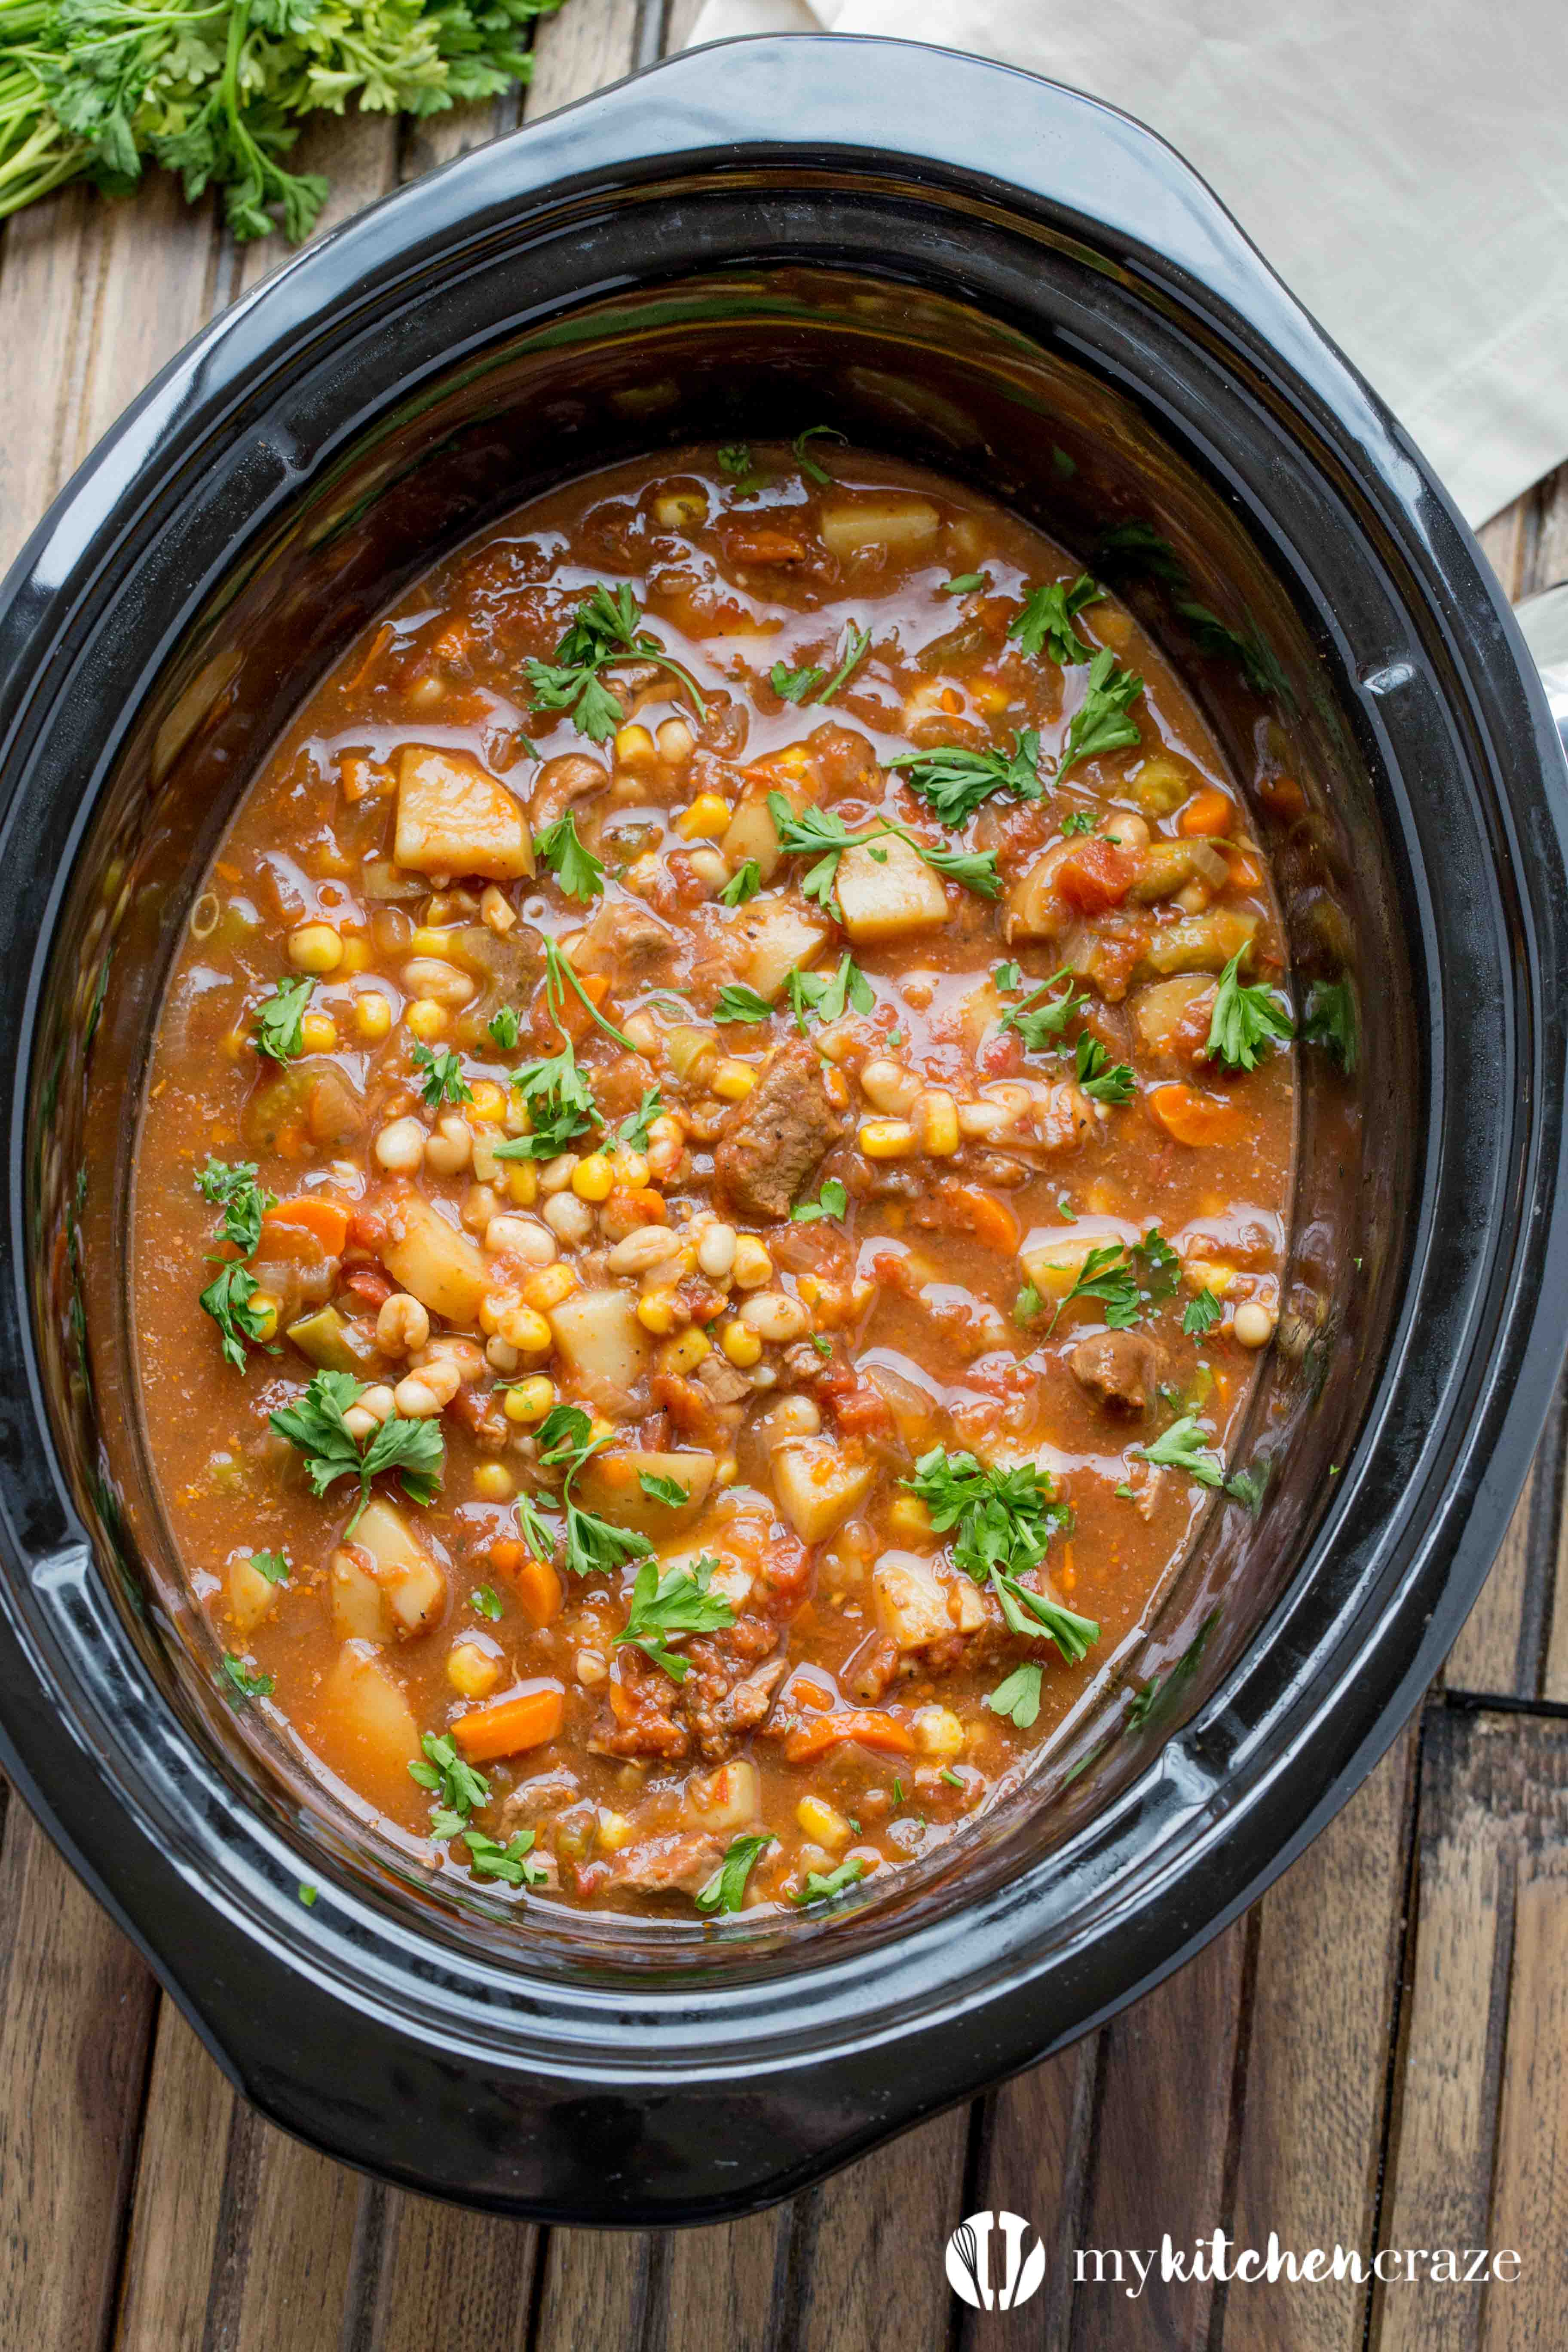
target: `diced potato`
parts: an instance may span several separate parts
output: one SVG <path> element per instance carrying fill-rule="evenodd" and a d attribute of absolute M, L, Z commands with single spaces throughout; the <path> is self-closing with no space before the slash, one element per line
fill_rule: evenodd
<path fill-rule="evenodd" d="M 407 1789 L 406 1765 L 420 1754 L 417 1723 L 405 1696 L 381 1658 L 355 1640 L 345 1643 L 321 1686 L 315 1712 L 321 1723 L 320 1747 L 327 1761 L 353 1785 L 374 1794 L 376 1781 L 389 1799 Z"/>
<path fill-rule="evenodd" d="M 949 919 L 946 894 L 940 878 L 911 845 L 894 834 L 847 849 L 839 862 L 836 889 L 847 933 L 856 945 L 868 945 L 944 927 Z"/>
<path fill-rule="evenodd" d="M 1191 881 L 1201 881 L 1215 888 L 1229 878 L 1227 860 L 1206 840 L 1197 837 L 1177 841 L 1160 839 L 1152 841 L 1142 854 L 1138 877 L 1130 888 L 1129 898 L 1143 904 L 1172 897 Z"/>
<path fill-rule="evenodd" d="M 806 969 L 814 961 L 829 937 L 828 924 L 782 899 L 753 907 L 742 929 L 748 950 L 742 971 L 745 982 L 771 1003 L 778 995 L 791 969 Z"/>
<path fill-rule="evenodd" d="M 468 752 L 406 744 L 401 751 L 395 847 L 396 866 L 426 873 L 506 880 L 534 874 L 533 855 L 522 805 Z"/>
<path fill-rule="evenodd" d="M 351 1540 L 372 1556 L 377 1582 L 386 1595 L 397 1630 L 407 1635 L 426 1630 L 440 1613 L 446 1598 L 446 1581 L 441 1569 L 394 1505 L 376 1497 L 364 1508 Z"/>
<path fill-rule="evenodd" d="M 1212 996 L 1212 982 L 1205 975 L 1191 972 L 1155 982 L 1139 991 L 1129 1009 L 1143 1046 L 1151 1053 L 1162 1054 L 1174 1049 L 1182 1021 L 1198 999 Z"/>
<path fill-rule="evenodd" d="M 371 1360 L 374 1351 L 355 1343 L 355 1336 L 336 1309 L 329 1305 L 287 1326 L 287 1337 L 311 1362 L 329 1370 L 362 1374 Z"/>
<path fill-rule="evenodd" d="M 1215 908 L 1200 915 L 1184 918 L 1156 933 L 1142 962 L 1160 975 L 1195 971 L 1220 972 L 1234 955 L 1248 948 L 1258 927 L 1259 917 L 1226 908 Z M 1244 955 L 1242 970 L 1249 969 L 1249 959 Z"/>
<path fill-rule="evenodd" d="M 1123 1242 L 1123 1235 L 1113 1227 L 1089 1227 L 1082 1223 L 1068 1231 L 1031 1234 L 1019 1254 L 1026 1276 L 1043 1298 L 1058 1300 L 1070 1289 L 1091 1251 Z"/>
<path fill-rule="evenodd" d="M 472 1239 L 447 1221 L 433 1205 L 410 1188 L 400 1194 L 388 1219 L 392 1238 L 381 1253 L 387 1271 L 404 1290 L 416 1297 L 427 1309 L 462 1329 L 476 1324 L 480 1305 L 489 1286 L 482 1254 Z"/>
<path fill-rule="evenodd" d="M 396 1636 L 389 1596 L 361 1556 L 347 1548 L 339 1548 L 331 1554 L 328 1564 L 328 1598 L 331 1626 L 338 1638 L 386 1644 Z"/>
<path fill-rule="evenodd" d="M 737 1830 L 761 1819 L 761 1790 L 756 1767 L 748 1759 L 737 1759 L 723 1764 L 708 1776 L 691 1778 L 685 1790 L 685 1811 L 693 1822 L 715 1832 Z"/>
<path fill-rule="evenodd" d="M 966 1576 L 943 1580 L 917 1555 L 896 1551 L 884 1554 L 872 1571 L 873 1606 L 879 1629 L 904 1654 L 921 1648 L 953 1633 L 975 1631 L 986 1614 L 979 1591 Z"/>
<path fill-rule="evenodd" d="M 821 535 L 830 552 L 840 562 L 870 546 L 884 547 L 900 561 L 910 561 L 936 549 L 942 520 L 938 509 L 925 498 L 898 492 L 879 492 L 857 496 L 837 495 L 825 499 L 818 512 Z"/>
<path fill-rule="evenodd" d="M 780 1507 L 804 1542 L 820 1542 L 844 1521 L 869 1490 L 875 1476 L 875 1465 L 847 1460 L 837 1444 L 825 1437 L 804 1437 L 784 1441 L 772 1451 L 771 1465 L 773 1487 Z"/>
<path fill-rule="evenodd" d="M 576 1480 L 574 1492 L 585 1507 L 616 1523 L 655 1537 L 690 1521 L 706 1502 L 716 1475 L 717 1456 L 706 1452 L 673 1453 L 629 1451 L 596 1455 L 584 1465 Z M 673 1482 L 686 1490 L 687 1501 L 675 1505 L 648 1496 L 641 1483 L 643 1476 Z"/>
<path fill-rule="evenodd" d="M 637 1320 L 635 1302 L 628 1293 L 614 1288 L 577 1292 L 549 1310 L 549 1318 L 562 1359 L 592 1394 L 626 1391 L 635 1386 L 646 1369 L 653 1350 L 653 1340 Z"/>
<path fill-rule="evenodd" d="M 710 1591 L 725 1599 L 738 1614 L 743 1610 L 756 1581 L 753 1572 L 740 1561 L 720 1556 L 711 1572 L 709 1588 Z M 689 1565 L 704 1554 L 699 1551 L 686 1555 L 685 1564 Z M 661 1558 L 661 1566 L 667 1569 L 675 1563 L 668 1555 Z"/>
<path fill-rule="evenodd" d="M 778 793 L 797 815 L 812 798 L 811 791 L 802 782 L 777 776 L 747 787 L 719 845 L 733 872 L 748 858 L 757 863 L 763 883 L 771 880 L 784 856 L 768 803 L 770 793 Z"/>
<path fill-rule="evenodd" d="M 272 1612 L 278 1602 L 280 1589 L 253 1566 L 249 1558 L 239 1558 L 230 1564 L 228 1574 L 230 1609 L 236 1629 L 242 1635 L 247 1635 Z"/>

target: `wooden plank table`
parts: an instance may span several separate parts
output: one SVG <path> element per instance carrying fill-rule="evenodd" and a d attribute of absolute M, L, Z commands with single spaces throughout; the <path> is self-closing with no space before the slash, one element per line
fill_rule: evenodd
<path fill-rule="evenodd" d="M 285 2138 L 238 2102 L 144 1969 L 12 1798 L 0 1841 L 0 2352 L 846 2352 L 1026 2342 L 1088 2352 L 1502 2352 L 1568 2342 L 1568 1587 L 1563 1579 L 1563 1413 L 1561 1401 L 1486 1592 L 1420 1715 L 1342 1816 L 1255 1909 L 1135 2011 L 1004 2090 L 927 2126 L 786 2207 L 740 2225 L 671 2235 L 600 2235 L 477 2218 L 367 2182 Z M 165 183 L 119 206 L 69 190 L 6 225 L 0 245 L 0 567 L 9 561 L 49 497 L 140 385 L 208 318 L 277 261 L 275 247 L 234 248 L 208 210 L 188 211 Z M 1151 2284 L 1139 2298 L 1072 2284 L 1072 2248 L 1189 2242 L 1219 2228 L 1245 2244 L 1294 2247 L 1515 2246 L 1525 2259 L 1512 2285 Z M 698 0 L 578 0 L 538 29 L 530 119 L 683 42 Z M 518 119 L 509 102 L 417 124 L 331 120 L 303 143 L 334 175 L 327 224 Z M 940 2249 L 963 2212 L 991 2205 L 1029 2215 L 1048 2245 L 1047 2285 L 1017 2314 L 973 2318 L 947 2292 Z M 1489 526 L 1482 543 L 1511 597 L 1568 573 L 1568 467 Z"/>

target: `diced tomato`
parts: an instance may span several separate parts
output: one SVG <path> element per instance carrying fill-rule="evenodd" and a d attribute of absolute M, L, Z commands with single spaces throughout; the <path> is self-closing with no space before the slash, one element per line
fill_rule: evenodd
<path fill-rule="evenodd" d="M 1081 913 L 1093 917 L 1122 903 L 1137 875 L 1139 860 L 1133 851 L 1097 837 L 1085 840 L 1059 862 L 1055 875 L 1058 894 Z"/>

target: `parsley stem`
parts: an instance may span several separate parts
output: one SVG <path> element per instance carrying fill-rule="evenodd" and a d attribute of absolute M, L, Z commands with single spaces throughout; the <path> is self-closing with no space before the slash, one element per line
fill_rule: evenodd
<path fill-rule="evenodd" d="M 564 977 L 597 1026 L 628 1052 L 635 1053 L 637 1049 L 632 1041 L 602 1015 L 576 976 L 569 960 L 563 956 L 552 940 L 545 940 L 547 1004 L 552 1019 L 561 1027 L 565 1001 L 560 991 L 560 982 Z"/>

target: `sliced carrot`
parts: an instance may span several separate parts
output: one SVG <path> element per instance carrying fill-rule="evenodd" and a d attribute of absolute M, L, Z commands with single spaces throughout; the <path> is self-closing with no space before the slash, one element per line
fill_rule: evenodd
<path fill-rule="evenodd" d="M 1019 1222 L 1009 1208 L 992 1194 L 978 1188 L 960 1186 L 951 1194 L 952 1207 L 962 1225 L 984 1247 L 1005 1255 L 1015 1255 L 1020 1240 Z"/>
<path fill-rule="evenodd" d="M 547 1743 L 559 1733 L 563 1713 L 563 1694 L 559 1685 L 551 1685 L 531 1689 L 494 1704 L 471 1710 L 456 1720 L 452 1734 L 465 1759 L 471 1763 L 490 1761 Z"/>
<path fill-rule="evenodd" d="M 1247 1129 L 1243 1114 L 1231 1103 L 1200 1094 L 1185 1084 L 1172 1082 L 1154 1087 L 1146 1097 L 1153 1116 L 1173 1139 L 1193 1147 L 1224 1145 L 1238 1140 Z"/>
<path fill-rule="evenodd" d="M 300 1195 L 278 1202 L 265 1213 L 264 1224 L 304 1229 L 317 1239 L 327 1256 L 341 1256 L 347 1242 L 350 1219 L 348 1208 L 322 1195 Z"/>
<path fill-rule="evenodd" d="M 1227 851 L 1230 870 L 1229 878 L 1232 887 L 1246 890 L 1255 890 L 1261 887 L 1263 877 L 1257 861 L 1245 850 L 1236 846 L 1228 846 Z"/>
<path fill-rule="evenodd" d="M 907 1727 L 892 1715 L 878 1710 L 853 1710 L 826 1715 L 817 1722 L 788 1735 L 785 1745 L 786 1760 L 793 1764 L 810 1760 L 832 1747 L 851 1740 L 878 1750 L 902 1755 L 914 1753 L 914 1739 Z"/>
<path fill-rule="evenodd" d="M 1235 805 L 1228 796 L 1215 788 L 1207 787 L 1195 793 L 1182 811 L 1179 821 L 1181 834 L 1188 836 L 1222 835 L 1230 832 L 1235 821 Z"/>
<path fill-rule="evenodd" d="M 668 1223 L 668 1203 L 652 1186 L 635 1187 L 624 1184 L 615 1184 L 605 1205 L 605 1230 L 618 1231 L 623 1237 L 637 1226 Z"/>
<path fill-rule="evenodd" d="M 564 1601 L 561 1577 L 552 1564 L 527 1552 L 519 1563 L 503 1570 L 525 1615 L 537 1631 L 559 1616 Z"/>
<path fill-rule="evenodd" d="M 539 1024 L 552 1037 L 563 1034 L 574 1044 L 583 1042 L 595 1026 L 588 1008 L 569 983 L 563 983 L 564 1003 L 558 1019 L 549 1013 L 541 998 L 536 1017 Z M 610 992 L 610 977 L 602 973 L 577 974 L 580 986 L 595 1008 L 601 1007 Z"/>

